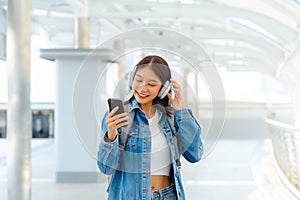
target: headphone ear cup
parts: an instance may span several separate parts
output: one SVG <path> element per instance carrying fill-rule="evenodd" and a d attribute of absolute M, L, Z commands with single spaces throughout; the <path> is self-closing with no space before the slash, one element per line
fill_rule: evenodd
<path fill-rule="evenodd" d="M 169 92 L 171 88 L 170 82 L 168 81 L 166 81 L 158 94 L 158 97 L 161 99 L 163 99 L 167 94 Z"/>

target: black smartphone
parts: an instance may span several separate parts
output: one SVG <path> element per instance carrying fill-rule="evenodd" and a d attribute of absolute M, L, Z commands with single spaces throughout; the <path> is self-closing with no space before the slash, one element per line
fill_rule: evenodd
<path fill-rule="evenodd" d="M 119 108 L 115 114 L 115 115 L 119 114 L 124 113 L 124 108 L 123 101 L 120 99 L 114 98 L 110 98 L 107 100 L 109 108 L 110 111 L 114 109 L 117 105 Z"/>

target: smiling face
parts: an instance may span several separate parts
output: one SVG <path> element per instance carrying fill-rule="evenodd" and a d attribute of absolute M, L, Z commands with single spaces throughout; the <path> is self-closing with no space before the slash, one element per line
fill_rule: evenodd
<path fill-rule="evenodd" d="M 142 107 L 147 106 L 152 106 L 153 102 L 153 101 L 157 96 L 159 92 L 162 85 L 162 84 L 158 76 L 152 71 L 151 67 L 147 66 L 138 69 L 133 80 L 132 88 L 133 94 L 135 98 L 140 105 Z"/>

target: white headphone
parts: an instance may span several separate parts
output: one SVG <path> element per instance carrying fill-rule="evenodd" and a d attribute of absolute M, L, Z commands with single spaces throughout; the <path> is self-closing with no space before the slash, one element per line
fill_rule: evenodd
<path fill-rule="evenodd" d="M 166 81 L 158 94 L 158 97 L 161 99 L 163 99 L 171 89 L 171 85 L 169 81 Z"/>
<path fill-rule="evenodd" d="M 165 98 L 165 97 L 167 94 L 171 89 L 171 85 L 169 80 L 167 80 L 163 85 L 159 92 L 157 96 L 161 99 Z M 130 90 L 132 90 L 132 86 L 135 74 L 136 74 L 137 67 L 135 66 L 133 70 L 130 72 L 129 77 L 129 84 Z"/>

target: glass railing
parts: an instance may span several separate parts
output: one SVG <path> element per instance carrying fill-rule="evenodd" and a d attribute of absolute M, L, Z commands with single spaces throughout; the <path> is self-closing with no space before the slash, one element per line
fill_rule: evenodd
<path fill-rule="evenodd" d="M 266 121 L 268 125 L 273 148 L 274 156 L 278 165 L 285 176 L 296 190 L 300 191 L 300 129 L 290 125 L 270 119 L 267 119 Z"/>

